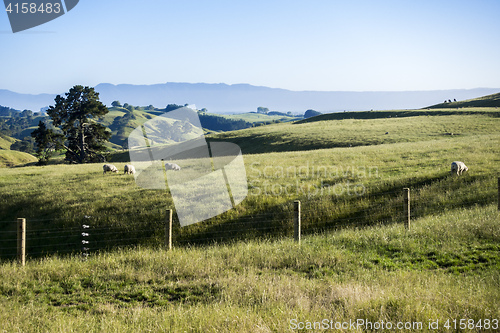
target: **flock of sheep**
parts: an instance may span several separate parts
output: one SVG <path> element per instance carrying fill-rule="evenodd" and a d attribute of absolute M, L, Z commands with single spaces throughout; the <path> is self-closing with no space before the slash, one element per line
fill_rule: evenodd
<path fill-rule="evenodd" d="M 118 173 L 118 171 L 117 167 L 111 164 L 104 164 L 103 167 L 103 175 L 107 172 L 111 172 Z M 135 174 L 136 171 L 134 166 L 127 163 L 124 167 L 124 174 Z M 165 163 L 165 166 L 166 170 L 171 170 L 178 171 L 181 169 L 180 166 L 174 163 Z"/>
<path fill-rule="evenodd" d="M 111 172 L 118 173 L 118 171 L 117 167 L 111 164 L 104 164 L 103 167 L 103 174 L 105 174 L 107 172 Z M 130 165 L 128 164 L 124 166 L 124 174 L 135 174 L 135 167 L 132 165 Z"/>
<path fill-rule="evenodd" d="M 463 172 L 467 172 L 468 168 L 463 162 L 459 161 L 455 161 L 451 163 L 451 175 L 455 174 L 458 176 L 463 174 Z M 103 175 L 107 172 L 113 172 L 118 173 L 118 169 L 114 165 L 110 164 L 103 164 Z M 136 171 L 134 166 L 127 163 L 124 167 L 124 174 L 135 174 Z M 166 170 L 171 170 L 178 171 L 181 169 L 178 164 L 172 163 L 165 163 Z"/>

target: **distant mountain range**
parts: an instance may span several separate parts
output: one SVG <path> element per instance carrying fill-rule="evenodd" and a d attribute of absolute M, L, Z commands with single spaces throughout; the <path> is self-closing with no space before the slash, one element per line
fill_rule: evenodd
<path fill-rule="evenodd" d="M 207 108 L 210 113 L 236 113 L 254 111 L 260 106 L 268 108 L 273 111 L 303 113 L 308 109 L 313 109 L 324 113 L 348 110 L 373 110 L 410 109 L 421 108 L 440 103 L 446 100 L 464 100 L 500 92 L 500 88 L 486 88 L 422 91 L 383 92 L 381 91 L 363 92 L 335 91 L 296 91 L 243 84 L 174 83 L 147 85 L 139 85 L 123 84 L 117 85 L 102 83 L 94 87 L 100 94 L 100 100 L 109 107 L 114 100 L 137 106 L 143 106 L 152 105 L 159 108 L 163 108 L 169 104 L 193 104 L 200 108 Z M 36 112 L 43 108 L 54 104 L 55 95 L 63 93 L 33 95 L 16 93 L 8 90 L 0 90 L 0 105 L 20 110 L 28 109 Z"/>

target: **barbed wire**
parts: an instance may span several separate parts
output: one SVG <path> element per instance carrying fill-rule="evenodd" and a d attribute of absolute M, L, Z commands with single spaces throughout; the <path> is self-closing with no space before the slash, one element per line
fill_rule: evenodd
<path fill-rule="evenodd" d="M 95 213 L 70 217 L 42 218 L 26 218 L 27 228 L 26 232 L 28 255 L 48 255 L 52 253 L 81 253 L 86 257 L 88 250 L 94 251 L 121 246 L 130 246 L 141 242 L 154 240 L 155 244 L 163 243 L 167 208 L 146 211 L 140 210 L 112 214 L 108 212 L 101 216 Z M 362 195 L 340 196 L 333 194 L 312 197 L 306 196 L 300 197 L 301 206 L 302 234 L 320 233 L 341 228 L 393 223 L 403 224 L 405 220 L 403 187 L 399 190 L 384 190 L 385 183 L 373 185 L 379 187 Z M 284 202 L 261 207 L 265 212 L 239 214 L 232 212 L 205 221 L 203 226 L 197 225 L 193 231 L 181 232 L 174 235 L 173 243 L 179 245 L 235 240 L 248 237 L 269 237 L 289 235 L 293 232 L 294 207 L 292 199 Z M 497 186 L 481 186 L 479 198 L 472 194 L 478 189 L 464 186 L 464 182 L 453 182 L 440 187 L 440 196 L 433 195 L 431 187 L 422 186 L 414 189 L 410 188 L 410 218 L 415 219 L 449 209 L 466 206 L 484 206 L 497 202 Z M 0 240 L 0 251 L 14 254 L 17 250 L 16 237 L 18 230 L 14 230 L 18 220 L 0 221 L 0 233 L 7 236 Z M 124 216 L 133 217 L 138 221 L 128 224 L 117 224 L 116 219 Z M 39 223 L 56 222 L 63 225 L 51 227 Z M 174 230 L 182 230 L 174 217 Z M 106 223 L 116 220 L 110 224 Z"/>

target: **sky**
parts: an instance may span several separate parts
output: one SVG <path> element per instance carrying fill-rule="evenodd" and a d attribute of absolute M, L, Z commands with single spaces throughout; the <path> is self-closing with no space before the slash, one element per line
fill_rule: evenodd
<path fill-rule="evenodd" d="M 500 88 L 500 0 L 396 0 L 352 0 L 348 1 L 322 0 L 297 1 L 293 0 L 199 0 L 155 0 L 141 1 L 119 0 L 81 0 L 76 7 L 61 17 L 23 32 L 12 33 L 6 11 L 0 12 L 0 88 L 22 93 L 63 93 L 76 84 L 94 86 L 100 83 L 155 84 L 169 82 L 248 84 L 293 90 L 344 91 L 401 91 L 486 88 Z"/>

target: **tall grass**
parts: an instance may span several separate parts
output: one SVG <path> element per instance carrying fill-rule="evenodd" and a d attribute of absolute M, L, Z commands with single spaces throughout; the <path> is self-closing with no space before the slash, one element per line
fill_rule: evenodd
<path fill-rule="evenodd" d="M 193 332 L 289 332 L 296 322 L 314 322 L 326 319 L 336 322 L 346 322 L 362 319 L 374 322 L 420 322 L 428 332 L 428 322 L 439 320 L 440 326 L 436 332 L 447 332 L 443 325 L 447 319 L 481 320 L 499 318 L 500 282 L 500 232 L 498 214 L 494 205 L 461 208 L 415 220 L 411 232 L 398 225 L 346 229 L 304 238 L 300 247 L 289 239 L 239 242 L 192 248 L 177 248 L 169 252 L 148 247 L 97 254 L 82 262 L 79 257 L 67 258 L 53 257 L 30 261 L 24 269 L 10 262 L 0 265 L 0 303 L 3 309 L 0 315 L 3 330 L 39 332 L 51 331 L 122 332 L 148 331 Z"/>

